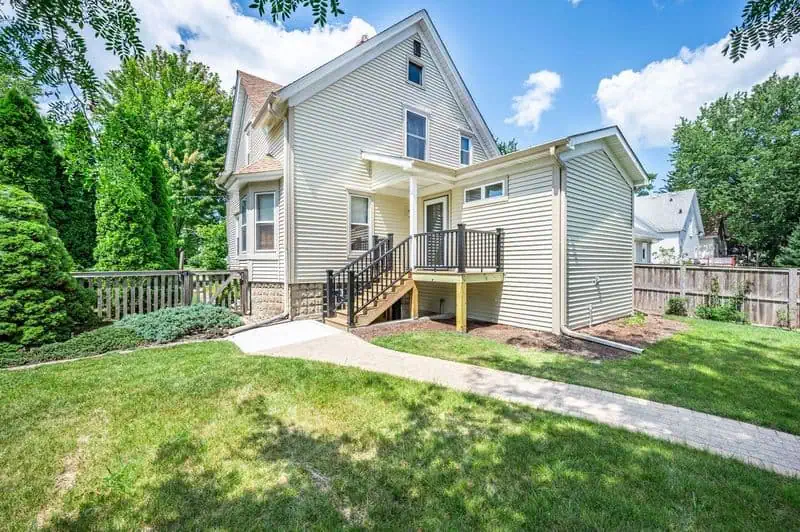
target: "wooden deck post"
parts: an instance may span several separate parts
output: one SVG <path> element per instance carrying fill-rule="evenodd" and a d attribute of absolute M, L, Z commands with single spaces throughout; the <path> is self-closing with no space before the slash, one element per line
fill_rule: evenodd
<path fill-rule="evenodd" d="M 457 332 L 467 333 L 467 283 L 463 278 L 456 283 L 456 328 Z"/>
<path fill-rule="evenodd" d="M 419 289 L 415 282 L 411 281 L 413 285 L 411 292 L 411 306 L 410 315 L 411 319 L 419 319 Z"/>

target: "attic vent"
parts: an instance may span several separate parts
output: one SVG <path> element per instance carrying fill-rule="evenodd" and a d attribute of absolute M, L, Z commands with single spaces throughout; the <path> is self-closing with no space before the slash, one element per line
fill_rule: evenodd
<path fill-rule="evenodd" d="M 680 214 L 682 214 L 683 210 L 681 207 L 678 212 Z"/>
<path fill-rule="evenodd" d="M 359 40 L 356 44 L 356 47 L 361 45 L 368 41 L 370 37 L 366 34 L 363 34 Z"/>
<path fill-rule="evenodd" d="M 419 57 L 421 57 L 421 42 L 414 39 L 413 44 L 413 52 L 414 56 Z"/>

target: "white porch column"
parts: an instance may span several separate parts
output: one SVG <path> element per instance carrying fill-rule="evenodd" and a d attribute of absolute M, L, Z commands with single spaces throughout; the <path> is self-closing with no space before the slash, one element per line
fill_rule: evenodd
<path fill-rule="evenodd" d="M 418 219 L 417 213 L 418 193 L 417 178 L 413 175 L 409 175 L 409 234 L 412 236 L 418 233 L 417 225 Z M 409 257 L 411 262 L 410 266 L 413 268 L 416 264 L 416 246 L 413 238 L 412 237 Z"/>

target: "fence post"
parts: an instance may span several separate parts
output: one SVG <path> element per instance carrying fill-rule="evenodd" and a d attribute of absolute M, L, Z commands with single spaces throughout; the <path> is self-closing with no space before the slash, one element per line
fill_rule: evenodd
<path fill-rule="evenodd" d="M 335 308 L 334 281 L 333 276 L 334 272 L 331 268 L 326 271 L 326 312 L 323 314 L 327 317 L 333 317 L 335 314 Z"/>
<path fill-rule="evenodd" d="M 496 248 L 495 252 L 496 254 L 496 271 L 500 273 L 503 269 L 502 252 L 503 231 L 504 232 L 503 228 L 496 228 L 496 240 L 495 244 Z"/>
<path fill-rule="evenodd" d="M 465 224 L 458 224 L 457 227 L 456 247 L 457 257 L 457 272 L 465 272 L 466 260 L 466 239 Z"/>
<path fill-rule="evenodd" d="M 250 304 L 250 287 L 249 283 L 248 270 L 245 269 L 240 271 L 241 288 L 240 286 L 241 296 L 242 314 L 245 315 L 245 314 L 249 315 L 251 313 Z"/>
<path fill-rule="evenodd" d="M 800 270 L 794 268 L 789 270 L 789 279 L 788 288 L 789 292 L 788 297 L 789 327 L 800 327 L 800 309 L 798 306 L 798 300 L 800 289 L 800 279 L 799 274 Z"/>
<path fill-rule="evenodd" d="M 185 270 L 180 272 L 182 283 L 181 302 L 181 306 L 188 306 L 192 304 L 193 294 L 193 279 L 190 271 Z"/>
<path fill-rule="evenodd" d="M 685 264 L 681 264 L 679 272 L 679 283 L 680 297 L 686 297 L 686 280 L 687 270 Z"/>
<path fill-rule="evenodd" d="M 355 314 L 354 310 L 355 302 L 355 273 L 353 269 L 349 269 L 348 272 L 347 295 L 348 299 L 348 327 L 355 327 Z"/>

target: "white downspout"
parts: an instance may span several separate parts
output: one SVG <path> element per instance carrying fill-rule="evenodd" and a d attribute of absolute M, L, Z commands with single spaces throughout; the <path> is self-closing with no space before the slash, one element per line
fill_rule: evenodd
<path fill-rule="evenodd" d="M 564 166 L 555 147 L 550 147 L 550 155 L 558 169 L 560 185 L 561 203 L 561 208 L 559 212 L 560 248 L 557 254 L 560 265 L 560 296 L 561 294 L 560 332 L 566 336 L 585 341 L 591 342 L 640 355 L 644 349 L 573 331 L 567 327 L 566 320 L 567 296 L 567 267 L 566 252 L 567 248 L 566 231 L 566 194 L 564 174 Z"/>

